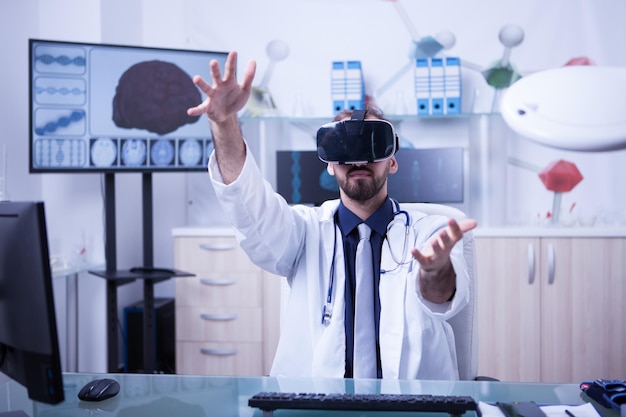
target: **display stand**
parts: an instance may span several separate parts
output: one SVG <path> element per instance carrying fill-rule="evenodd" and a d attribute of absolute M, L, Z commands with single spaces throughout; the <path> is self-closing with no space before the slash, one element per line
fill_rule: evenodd
<path fill-rule="evenodd" d="M 88 271 L 106 280 L 107 328 L 107 345 L 108 349 L 107 364 L 109 374 L 119 372 L 118 343 L 117 287 L 139 280 L 143 280 L 143 296 L 144 302 L 143 325 L 143 351 L 144 373 L 152 373 L 156 371 L 155 347 L 154 304 L 154 284 L 175 277 L 189 277 L 195 275 L 187 272 L 166 268 L 154 268 L 153 242 L 152 173 L 142 173 L 143 253 L 143 265 L 129 270 L 118 270 L 116 255 L 116 216 L 115 193 L 115 173 L 105 173 L 105 247 L 106 269 L 102 271 Z"/>

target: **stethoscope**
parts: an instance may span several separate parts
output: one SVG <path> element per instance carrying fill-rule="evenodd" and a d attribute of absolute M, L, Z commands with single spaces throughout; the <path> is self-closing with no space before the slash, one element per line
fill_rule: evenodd
<path fill-rule="evenodd" d="M 392 220 L 388 224 L 386 233 L 383 238 L 386 242 L 392 259 L 396 266 L 391 269 L 381 269 L 380 274 L 390 273 L 394 271 L 398 268 L 411 262 L 412 258 L 407 261 L 408 248 L 410 229 L 410 216 L 408 212 L 400 209 L 399 203 L 395 200 L 391 199 L 395 209 Z M 329 282 L 326 301 L 323 307 L 322 316 L 322 324 L 326 326 L 330 325 L 330 320 L 332 316 L 332 297 L 335 273 L 335 265 L 337 241 L 337 227 L 335 224 L 334 229 L 334 235 L 333 254 L 331 262 Z M 399 259 L 394 252 L 388 238 L 394 227 L 399 225 L 404 226 L 404 237 L 402 249 L 402 254 Z M 398 218 L 398 215 L 404 215 L 405 219 Z"/>

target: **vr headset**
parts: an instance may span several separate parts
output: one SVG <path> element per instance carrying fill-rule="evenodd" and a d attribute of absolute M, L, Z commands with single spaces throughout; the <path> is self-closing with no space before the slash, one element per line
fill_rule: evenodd
<path fill-rule="evenodd" d="M 392 124 L 383 120 L 365 119 L 365 110 L 355 110 L 350 120 L 331 122 L 320 127 L 317 132 L 317 149 L 319 159 L 326 163 L 345 164 L 352 164 L 378 162 L 391 158 L 397 152 L 399 145 L 398 137 L 395 133 Z"/>

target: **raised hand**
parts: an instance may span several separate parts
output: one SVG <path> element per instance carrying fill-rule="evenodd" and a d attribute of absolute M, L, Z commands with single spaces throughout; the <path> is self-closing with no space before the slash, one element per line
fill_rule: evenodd
<path fill-rule="evenodd" d="M 256 69 L 256 61 L 249 61 L 246 67 L 241 85 L 237 81 L 237 52 L 231 51 L 228 55 L 224 68 L 223 78 L 217 60 L 213 60 L 209 63 L 212 85 L 208 83 L 199 75 L 194 76 L 193 81 L 205 94 L 206 98 L 200 105 L 188 109 L 187 113 L 192 116 L 196 116 L 206 113 L 210 120 L 217 123 L 222 123 L 236 115 L 238 111 L 242 109 L 247 102 L 251 92 L 251 88 Z"/>

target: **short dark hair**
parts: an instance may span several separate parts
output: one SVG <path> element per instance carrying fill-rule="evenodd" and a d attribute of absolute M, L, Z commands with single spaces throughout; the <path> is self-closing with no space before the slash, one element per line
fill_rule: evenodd
<path fill-rule="evenodd" d="M 365 109 L 366 113 L 365 114 L 366 118 L 369 115 L 382 120 L 387 120 L 384 115 L 382 110 L 378 107 L 373 105 L 368 105 Z M 344 109 L 335 115 L 333 122 L 339 121 L 352 116 L 353 110 L 348 109 Z"/>

